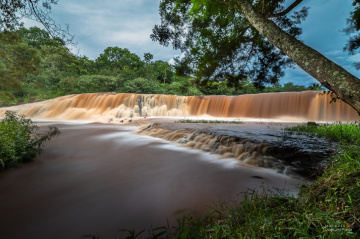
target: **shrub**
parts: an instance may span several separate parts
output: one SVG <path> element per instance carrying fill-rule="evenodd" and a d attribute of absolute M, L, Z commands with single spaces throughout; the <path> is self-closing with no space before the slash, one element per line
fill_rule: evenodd
<path fill-rule="evenodd" d="M 125 82 L 123 88 L 123 92 L 126 93 L 146 94 L 159 94 L 163 93 L 163 91 L 159 82 L 154 80 L 148 80 L 140 77 L 135 79 L 131 80 Z"/>
<path fill-rule="evenodd" d="M 166 94 L 183 95 L 203 95 L 203 93 L 196 87 L 195 83 L 190 80 L 191 79 L 183 78 L 178 78 L 177 81 L 175 81 L 168 85 L 167 89 Z"/>
<path fill-rule="evenodd" d="M 16 166 L 20 162 L 28 161 L 34 158 L 36 154 L 42 151 L 44 142 L 51 139 L 50 138 L 61 133 L 56 127 L 50 127 L 48 132 L 44 135 L 38 134 L 37 132 L 39 129 L 37 125 L 33 123 L 30 119 L 26 119 L 23 115 L 19 116 L 13 111 L 6 111 L 4 119 L 0 123 L 0 169 Z"/>
<path fill-rule="evenodd" d="M 110 92 L 114 91 L 117 87 L 117 80 L 116 78 L 111 76 L 95 75 L 82 75 L 78 80 L 75 85 L 80 91 L 81 92 Z"/>

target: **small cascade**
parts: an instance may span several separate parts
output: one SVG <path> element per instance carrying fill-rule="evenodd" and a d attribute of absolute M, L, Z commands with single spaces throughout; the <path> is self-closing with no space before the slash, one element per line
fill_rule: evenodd
<path fill-rule="evenodd" d="M 169 141 L 175 142 L 185 147 L 205 152 L 211 154 L 219 155 L 219 159 L 230 159 L 235 165 L 257 167 L 270 169 L 282 174 L 302 176 L 309 179 L 314 177 L 318 169 L 333 152 L 332 148 L 335 148 L 335 144 L 323 139 L 304 137 L 299 138 L 298 135 L 288 135 L 286 141 L 279 132 L 271 135 L 272 140 L 268 141 L 262 136 L 259 133 L 256 138 L 249 138 L 247 132 L 239 131 L 234 135 L 234 128 L 248 128 L 248 125 L 227 127 L 226 126 L 220 130 L 213 131 L 203 127 L 194 127 L 188 126 L 187 128 L 177 127 L 173 128 L 173 124 L 160 123 L 156 123 L 145 126 L 138 131 L 138 134 L 159 138 Z M 260 125 L 256 130 L 260 130 Z"/>
<path fill-rule="evenodd" d="M 72 95 L 65 96 L 45 101 L 10 107 L 0 109 L 0 117 L 4 116 L 5 110 L 13 110 L 30 118 L 43 119 L 66 120 L 84 120 L 106 122 L 119 122 L 133 118 L 142 117 L 204 117 L 239 118 L 281 120 L 288 121 L 326 121 L 330 122 L 339 121 L 350 122 L 355 121 L 359 121 L 360 117 L 355 110 L 340 100 L 330 103 L 332 97 L 328 94 L 323 94 L 313 91 L 307 91 L 303 92 L 269 93 L 248 95 L 230 96 L 185 96 L 117 93 L 95 93 Z"/>

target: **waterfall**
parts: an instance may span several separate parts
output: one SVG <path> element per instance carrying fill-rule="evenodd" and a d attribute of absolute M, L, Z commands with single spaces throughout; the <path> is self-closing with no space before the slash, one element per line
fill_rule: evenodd
<path fill-rule="evenodd" d="M 294 121 L 343 121 L 348 122 L 355 121 L 359 121 L 360 117 L 357 112 L 341 100 L 330 103 L 332 96 L 329 94 L 323 94 L 313 91 L 306 91 L 304 92 L 268 93 L 247 95 L 231 96 L 185 96 L 117 93 L 93 93 L 64 96 L 49 100 L 11 107 L 0 108 L 0 116 L 2 117 L 6 110 L 13 110 L 28 117 L 36 119 L 72 120 L 111 121 L 141 117 L 207 117 L 264 119 Z"/>

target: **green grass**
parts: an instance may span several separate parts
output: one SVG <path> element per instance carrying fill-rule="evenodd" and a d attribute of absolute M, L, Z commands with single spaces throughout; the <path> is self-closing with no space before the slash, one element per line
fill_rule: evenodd
<path fill-rule="evenodd" d="M 329 138 L 329 139 L 343 144 L 360 145 L 360 123 L 351 123 L 347 124 L 337 123 L 332 124 L 326 124 L 318 126 L 314 125 L 307 126 L 309 125 L 304 125 L 306 124 L 295 127 L 285 129 L 290 132 L 296 132 L 300 134 L 306 133 L 313 136 L 324 137 Z"/>
<path fill-rule="evenodd" d="M 181 120 L 175 121 L 175 123 L 205 123 L 222 124 L 244 124 L 244 122 L 239 120 L 232 121 L 218 120 L 194 120 L 188 119 L 185 119 Z"/>

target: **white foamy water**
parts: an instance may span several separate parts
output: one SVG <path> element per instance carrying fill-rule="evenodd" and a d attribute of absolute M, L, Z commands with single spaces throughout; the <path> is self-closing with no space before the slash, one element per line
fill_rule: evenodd
<path fill-rule="evenodd" d="M 330 104 L 333 95 L 329 94 L 323 94 L 313 91 L 307 91 L 303 92 L 294 92 L 268 93 L 248 95 L 230 96 L 187 96 L 165 95 L 132 94 L 116 93 L 98 93 L 71 95 L 64 96 L 49 100 L 28 104 L 11 107 L 0 108 L 0 117 L 3 116 L 6 110 L 13 110 L 30 118 L 43 119 L 66 120 L 90 120 L 100 122 L 110 122 L 121 123 L 130 119 L 141 117 L 177 117 L 181 118 L 194 117 L 204 117 L 231 118 L 249 120 L 259 119 L 281 121 L 297 121 L 295 122 L 312 121 L 330 122 L 339 121 L 352 122 L 360 119 L 356 111 L 348 105 L 340 100 Z"/>

